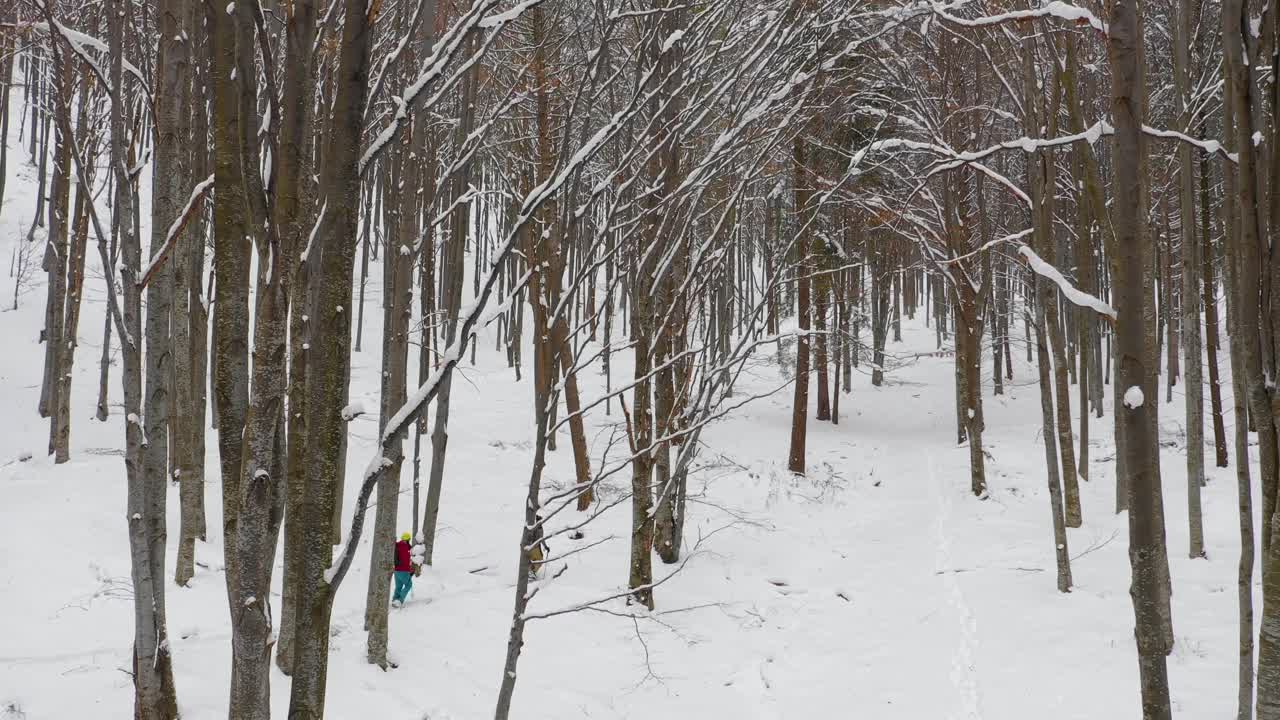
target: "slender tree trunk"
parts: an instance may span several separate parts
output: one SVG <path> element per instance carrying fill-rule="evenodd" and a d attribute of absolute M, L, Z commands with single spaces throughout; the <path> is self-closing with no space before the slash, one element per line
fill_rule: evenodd
<path fill-rule="evenodd" d="M 1042 314 L 1037 304 L 1036 341 L 1036 354 L 1041 394 L 1042 423 L 1049 493 L 1054 535 L 1058 592 L 1069 593 L 1073 586 L 1067 537 L 1064 506 L 1057 457 L 1056 437 L 1053 431 L 1054 417 L 1052 399 L 1049 389 L 1052 380 L 1049 364 L 1049 353 L 1045 337 Z"/>
<path fill-rule="evenodd" d="M 541 480 L 545 462 L 548 417 L 547 406 L 555 399 L 535 389 L 534 398 L 535 429 L 536 435 L 534 453 L 524 514 L 516 576 L 513 613 L 503 671 L 495 711 L 495 720 L 508 720 L 517 678 L 517 666 L 523 646 L 527 607 L 533 595 L 529 589 L 530 576 L 535 569 L 532 564 L 531 551 L 540 540 L 543 530 L 539 513 Z M 550 358 L 543 359 L 554 364 L 559 362 L 553 349 Z"/>
<path fill-rule="evenodd" d="M 59 53 L 54 55 L 52 64 L 54 81 L 46 91 L 46 96 L 51 96 L 52 114 L 60 118 L 54 129 L 52 176 L 49 184 L 48 217 L 48 233 L 42 265 L 48 276 L 45 330 L 43 336 L 45 343 L 45 359 L 40 408 L 41 416 L 51 418 L 48 447 L 48 453 L 55 456 L 55 462 L 65 462 L 69 455 L 65 448 L 60 450 L 57 446 L 61 380 L 71 370 L 62 366 L 63 348 L 67 341 L 64 337 L 69 262 L 70 184 L 71 153 L 75 142 L 70 120 L 73 88 L 70 59 Z"/>
<path fill-rule="evenodd" d="M 59 373 L 57 379 L 57 404 L 54 419 L 52 443 L 56 464 L 70 460 L 71 387 L 84 281 L 85 259 L 88 231 L 88 207 L 90 188 L 77 185 L 71 223 L 66 270 L 62 330 L 63 340 L 57 348 Z M 73 144 L 68 149 L 68 165 L 60 170 L 66 170 L 69 190 L 71 169 L 70 152 L 75 146 L 75 134 L 70 125 L 70 106 L 58 109 L 66 131 L 58 133 Z M 77 126 L 85 133 L 90 133 L 88 103 L 82 94 Z M 69 88 L 64 100 L 69 103 L 71 99 Z"/>
<path fill-rule="evenodd" d="M 825 250 L 820 242 L 815 244 L 813 255 L 817 261 L 814 265 L 814 272 L 819 273 L 812 282 L 813 298 L 813 320 L 816 331 L 814 361 L 817 379 L 817 398 L 815 419 L 819 421 L 831 421 L 829 377 L 829 351 L 827 314 L 829 305 L 831 279 L 826 273 L 829 269 Z"/>
<path fill-rule="evenodd" d="M 810 352 L 810 282 L 809 243 L 802 239 L 796 245 L 800 256 L 796 264 L 799 333 L 797 338 L 792 423 L 788 461 L 788 471 L 801 475 L 805 474 Z M 793 142 L 793 169 L 798 226 L 806 225 L 812 192 L 809 187 L 811 180 L 807 175 L 807 156 L 804 137 L 798 135 Z"/>
<path fill-rule="evenodd" d="M 394 200 L 399 205 L 394 221 L 389 228 L 388 243 L 384 257 L 384 303 L 383 360 L 380 432 L 406 401 L 410 326 L 413 304 L 413 273 L 415 262 L 411 250 L 417 239 L 417 223 L 413 220 L 417 197 L 415 192 L 401 191 Z M 389 589 L 394 568 L 393 556 L 403 455 L 402 442 L 396 442 L 386 460 L 384 471 L 378 482 L 374 531 L 371 545 L 370 573 L 366 605 L 367 661 L 387 670 L 388 620 Z M 391 176 L 399 180 L 395 187 L 410 187 L 401 184 L 412 167 L 407 146 L 395 161 L 401 165 Z"/>
<path fill-rule="evenodd" d="M 425 564 L 432 565 L 434 557 L 434 549 L 448 438 L 448 426 L 453 373 L 448 373 L 442 380 L 436 402 L 436 413 L 432 435 L 432 460 L 422 528 Z M 452 345 L 455 339 L 464 278 L 464 248 L 470 224 L 470 203 L 462 203 L 451 214 L 450 236 L 445 249 L 446 257 L 442 285 L 445 301 L 442 308 L 445 312 L 445 345 Z M 476 63 L 467 73 L 462 85 L 462 114 L 457 130 L 459 143 L 473 131 L 475 120 L 474 100 L 479 82 L 478 71 L 480 66 Z M 457 202 L 469 190 L 472 169 L 469 162 L 454 175 L 454 182 L 451 192 L 453 201 Z M 474 37 L 468 40 L 469 46 L 474 51 L 476 41 Z"/>
<path fill-rule="evenodd" d="M 164 576 L 166 480 L 162 469 L 155 474 L 146 455 L 148 438 L 143 427 L 143 332 L 141 291 L 141 241 L 128 220 L 121 222 L 120 246 L 122 265 L 123 311 L 120 316 L 122 340 L 124 408 L 126 415 L 126 473 L 128 481 L 128 519 L 134 611 L 134 637 L 132 674 L 135 691 L 134 720 L 173 720 L 178 714 L 167 631 Z M 127 219 L 133 216 L 134 186 L 128 175 L 124 143 L 126 111 L 122 88 L 125 47 L 123 16 L 108 12 L 112 96 L 110 126 L 111 167 L 115 175 L 115 209 L 118 216 Z M 164 452 L 163 435 L 157 445 Z M 152 420 L 151 412 L 146 412 L 146 423 Z"/>
<path fill-rule="evenodd" d="M 1253 580 L 1256 538 L 1254 530 L 1252 488 L 1249 451 L 1249 433 L 1246 421 L 1237 421 L 1234 425 L 1234 446 L 1236 461 L 1238 520 L 1241 550 L 1238 565 L 1237 599 L 1238 603 L 1238 673 L 1237 720 L 1252 720 L 1254 706 L 1254 619 Z M 1248 413 L 1246 372 L 1243 367 L 1243 353 L 1234 350 L 1229 353 L 1233 391 L 1233 410 L 1235 418 L 1245 418 Z M 1225 279 L 1228 297 L 1236 297 L 1236 273 L 1234 269 L 1235 252 L 1227 256 Z M 1237 324 L 1238 302 L 1229 303 L 1227 320 L 1233 346 L 1242 336 Z M 1228 191 L 1234 184 L 1231 180 L 1232 168 L 1226 168 Z M 1231 227 L 1228 231 L 1228 245 L 1235 245 L 1231 234 L 1235 223 L 1230 223 Z M 1230 216 L 1230 207 L 1224 215 Z"/>
<path fill-rule="evenodd" d="M 1204 432 L 1200 312 L 1200 250 L 1195 219 L 1195 168 L 1190 144 L 1178 143 L 1179 182 L 1178 186 L 1179 216 L 1182 252 L 1181 320 L 1180 331 L 1186 377 L 1184 386 L 1186 435 L 1186 457 L 1189 535 L 1189 557 L 1194 558 L 1205 556 L 1201 493 L 1201 487 L 1204 483 Z M 1180 11 L 1174 15 L 1175 100 L 1179 115 L 1179 123 L 1187 134 L 1192 133 L 1190 109 L 1191 78 L 1190 59 L 1192 3 L 1188 0 L 1180 0 Z M 1169 382 L 1172 387 L 1174 373 L 1171 367 Z"/>
<path fill-rule="evenodd" d="M 1200 244 L 1202 265 L 1201 277 L 1203 288 L 1203 300 L 1205 320 L 1205 343 L 1208 365 L 1210 404 L 1214 437 L 1216 467 L 1227 467 L 1228 457 L 1218 359 L 1219 337 L 1219 321 L 1217 301 L 1217 284 L 1215 276 L 1214 250 L 1211 235 L 1211 214 L 1209 180 L 1210 168 L 1207 154 L 1202 154 L 1200 164 L 1201 240 Z M 1202 124 L 1200 133 L 1203 138 L 1204 129 Z"/>
<path fill-rule="evenodd" d="M 173 411 L 171 415 L 172 469 L 179 484 L 180 521 L 174 580 L 179 587 L 187 585 L 195 571 L 195 542 L 205 533 L 201 521 L 204 454 L 197 455 L 197 434 L 203 434 L 204 415 L 196 416 L 196 392 L 204 383 L 203 371 L 196 367 L 192 319 L 192 287 L 198 289 L 203 281 L 199 269 L 203 263 L 194 257 L 197 253 L 203 256 L 205 241 L 189 228 L 177 236 L 169 263 L 173 269 L 173 306 L 171 328 L 173 343 Z M 188 157 L 187 167 L 179 169 L 177 186 L 187 188 L 205 179 L 192 177 L 189 150 L 191 142 L 190 119 L 192 72 L 189 42 L 175 42 L 169 48 L 165 63 L 173 66 L 173 106 L 171 115 L 176 153 Z M 189 21 L 192 9 L 187 2 L 175 2 L 165 8 L 174 15 L 162 17 L 160 32 L 172 31 L 185 37 L 194 37 L 195 33 Z M 174 214 L 182 208 L 183 200 L 175 195 Z"/>

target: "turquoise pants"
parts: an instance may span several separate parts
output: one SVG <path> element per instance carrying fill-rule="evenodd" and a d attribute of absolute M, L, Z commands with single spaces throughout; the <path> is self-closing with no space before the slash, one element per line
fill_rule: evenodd
<path fill-rule="evenodd" d="M 408 596 L 412 589 L 413 579 L 413 573 L 406 571 L 396 571 L 394 574 L 395 587 L 393 600 L 402 603 L 406 601 Z"/>

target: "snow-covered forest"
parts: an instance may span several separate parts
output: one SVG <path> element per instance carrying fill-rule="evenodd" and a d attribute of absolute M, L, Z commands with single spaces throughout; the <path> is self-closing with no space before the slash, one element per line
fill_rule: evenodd
<path fill-rule="evenodd" d="M 878 720 L 1280 718 L 1280 363 L 1280 12 L 1262 0 L 709 0 L 0 0 L 0 338 L 0 719 L 236 719 L 867 718 Z"/>

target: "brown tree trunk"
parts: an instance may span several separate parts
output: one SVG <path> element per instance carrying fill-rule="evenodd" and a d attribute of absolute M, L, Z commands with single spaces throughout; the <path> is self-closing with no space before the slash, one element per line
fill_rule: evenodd
<path fill-rule="evenodd" d="M 56 393 L 57 405 L 53 420 L 54 425 L 53 446 L 56 464 L 70 460 L 71 386 L 83 289 L 88 228 L 88 206 L 90 189 L 82 185 L 77 185 L 67 258 L 64 298 L 65 302 L 62 325 L 63 341 L 57 348 L 59 373 L 57 379 L 58 387 Z M 81 132 L 90 133 L 88 98 L 82 93 L 77 124 Z M 70 128 L 70 107 L 58 109 L 66 128 L 64 138 L 75 144 L 74 132 Z M 88 84 L 88 71 L 84 71 L 84 86 Z M 71 166 L 69 161 L 66 170 L 70 181 Z M 76 145 L 69 147 L 68 160 Z M 69 94 L 63 98 L 68 103 L 72 100 Z"/>
<path fill-rule="evenodd" d="M 810 328 L 810 282 L 809 243 L 802 238 L 795 243 L 799 256 L 796 263 L 798 312 L 798 327 L 792 422 L 788 460 L 788 470 L 794 474 L 805 475 L 808 399 L 809 392 Z M 810 179 L 807 174 L 807 155 L 804 137 L 798 136 L 793 140 L 793 177 L 796 209 L 799 227 L 803 228 L 807 221 L 811 196 Z"/>
<path fill-rule="evenodd" d="M 249 340 L 249 284 L 251 244 L 248 235 L 244 183 L 239 146 L 241 133 L 237 84 L 234 80 L 236 31 L 236 19 L 215 3 L 206 0 L 206 23 L 213 29 L 211 41 L 212 127 L 214 164 L 214 264 L 215 268 L 213 374 L 214 411 L 217 418 L 222 504 L 224 563 L 228 596 L 233 606 L 239 584 L 236 546 L 243 436 L 248 406 L 249 378 L 248 352 Z"/>
<path fill-rule="evenodd" d="M 48 233 L 42 265 L 48 276 L 45 330 L 43 336 L 45 343 L 45 371 L 42 386 L 40 415 L 51 418 L 47 453 L 55 456 L 55 462 L 61 463 L 69 459 L 68 448 L 58 448 L 58 419 L 61 403 L 60 393 L 70 369 L 62 366 L 63 348 L 66 343 L 65 328 L 69 260 L 70 188 L 71 153 L 75 142 L 70 120 L 73 89 L 73 73 L 70 58 L 56 52 L 53 56 L 53 86 L 47 89 L 52 95 L 53 115 L 59 118 L 54 129 L 52 176 L 49 184 L 48 215 Z"/>
<path fill-rule="evenodd" d="M 323 717 L 333 594 L 325 576 L 331 557 L 334 510 L 345 473 L 341 460 L 346 428 L 341 412 L 346 400 L 350 361 L 352 276 L 359 215 L 359 158 L 372 35 L 365 0 L 345 0 L 334 96 L 320 176 L 320 189 L 326 210 L 309 255 L 314 289 L 308 314 L 316 326 L 328 329 L 314 336 L 307 365 L 308 399 L 307 449 L 309 460 L 308 486 L 298 510 L 299 565 L 293 679 L 288 717 L 292 720 L 319 720 Z"/>
<path fill-rule="evenodd" d="M 1205 556 L 1201 495 L 1201 487 L 1204 483 L 1204 427 L 1200 313 L 1200 250 L 1195 219 L 1195 168 L 1190 144 L 1178 143 L 1179 182 L 1178 187 L 1179 217 L 1182 252 L 1181 318 L 1180 330 L 1186 376 L 1184 386 L 1186 434 L 1186 479 L 1188 496 L 1189 556 L 1195 558 Z M 1180 0 L 1180 10 L 1174 17 L 1175 100 L 1179 115 L 1179 123 L 1188 136 L 1193 131 L 1190 105 L 1191 81 L 1190 55 L 1192 3 L 1188 0 Z M 1172 388 L 1174 370 L 1171 366 L 1169 382 Z"/>
<path fill-rule="evenodd" d="M 1211 212 L 1209 183 L 1210 167 L 1207 154 L 1202 154 L 1200 164 L 1201 237 L 1200 242 L 1202 266 L 1201 274 L 1205 323 L 1204 331 L 1208 368 L 1210 403 L 1214 440 L 1216 467 L 1228 466 L 1228 450 L 1226 441 L 1218 357 L 1219 339 L 1219 321 L 1214 259 L 1215 255 L 1211 234 Z M 1203 124 L 1200 135 L 1204 135 Z"/>
<path fill-rule="evenodd" d="M 1162 515 L 1161 482 L 1154 465 L 1158 447 L 1151 420 L 1157 399 L 1144 397 L 1142 387 L 1150 387 L 1144 314 L 1149 300 L 1143 292 L 1144 259 L 1142 217 L 1142 197 L 1145 142 L 1142 135 L 1145 89 L 1141 60 L 1142 33 L 1136 0 L 1118 0 L 1112 7 L 1108 53 L 1112 74 L 1112 115 L 1115 126 L 1114 152 L 1116 196 L 1113 203 L 1115 239 L 1112 261 L 1113 293 L 1118 315 L 1116 326 L 1119 356 L 1116 384 L 1124 388 L 1121 405 L 1115 409 L 1124 430 L 1120 451 L 1127 456 L 1130 553 L 1133 580 L 1131 590 L 1135 619 L 1144 720 L 1164 720 L 1171 717 L 1166 658 L 1171 649 L 1164 630 L 1168 598 L 1162 587 L 1168 575 Z"/>

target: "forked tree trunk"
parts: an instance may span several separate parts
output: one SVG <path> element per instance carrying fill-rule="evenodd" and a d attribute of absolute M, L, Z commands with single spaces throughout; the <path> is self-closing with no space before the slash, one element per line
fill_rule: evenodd
<path fill-rule="evenodd" d="M 90 189 L 77 184 L 67 257 L 63 319 L 62 325 L 63 341 L 57 349 L 60 356 L 57 363 L 59 368 L 56 412 L 53 419 L 54 426 L 53 447 L 56 464 L 70 460 L 71 387 L 83 289 L 88 228 L 88 206 Z M 82 99 L 78 116 L 78 127 L 83 128 L 82 132 L 91 133 L 88 120 L 88 102 Z M 60 108 L 66 128 L 70 128 L 70 108 Z M 73 131 L 66 137 L 75 143 Z M 66 168 L 69 181 L 71 168 L 69 162 Z M 71 102 L 68 95 L 64 100 Z"/>
<path fill-rule="evenodd" d="M 128 518 L 134 614 L 134 636 L 132 674 L 135 691 L 134 720 L 174 720 L 178 714 L 166 620 L 164 571 L 166 482 L 163 471 L 150 474 L 145 454 L 147 437 L 143 427 L 143 330 L 141 294 L 141 241 L 128 219 L 133 216 L 134 186 L 128 175 L 124 142 L 127 117 L 122 88 L 125 49 L 124 18 L 118 13 L 108 13 L 111 85 L 115 90 L 111 99 L 110 142 L 111 169 L 115 174 L 115 213 L 126 220 L 120 223 L 123 303 L 120 335 L 134 340 L 122 342 L 123 380 L 126 440 L 125 464 L 128 487 Z M 114 292 L 108 292 L 109 299 L 114 300 Z"/>
<path fill-rule="evenodd" d="M 53 95 L 53 115 L 60 117 L 54 131 L 52 177 L 49 184 L 48 215 L 48 232 L 42 264 L 48 276 L 45 330 L 43 336 L 45 343 L 45 361 L 40 406 L 41 416 L 51 418 L 47 453 L 55 456 L 55 462 L 66 462 L 67 450 L 62 450 L 62 458 L 57 458 L 58 418 L 61 402 L 59 393 L 63 386 L 61 379 L 71 370 L 62 366 L 63 354 L 69 259 L 70 185 L 71 154 L 75 141 L 70 129 L 70 118 L 73 88 L 70 58 L 54 53 L 52 65 L 55 83 L 47 90 Z"/>
<path fill-rule="evenodd" d="M 333 593 L 324 573 L 330 564 L 335 506 L 345 474 L 341 459 L 346 426 L 340 412 L 345 403 L 351 352 L 351 313 L 346 310 L 351 301 L 355 243 L 359 217 L 359 153 L 368 77 L 371 33 L 365 0 L 345 0 L 334 98 L 320 177 L 325 219 L 316 231 L 310 255 L 314 293 L 311 297 L 309 317 L 327 332 L 316 334 L 308 361 L 308 489 L 298 510 L 298 547 L 303 556 L 299 561 L 293 679 L 288 716 L 292 720 L 321 720 L 324 710 Z"/>

